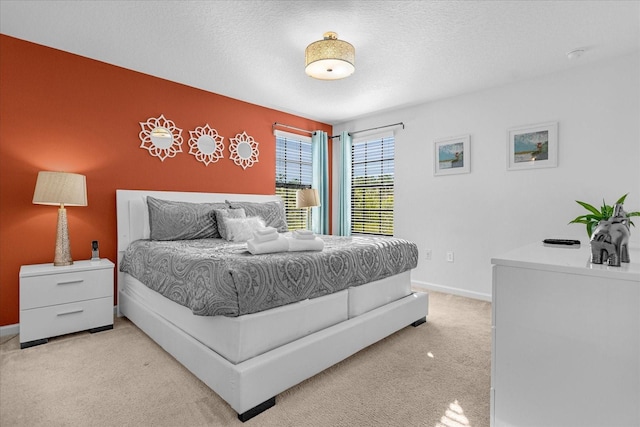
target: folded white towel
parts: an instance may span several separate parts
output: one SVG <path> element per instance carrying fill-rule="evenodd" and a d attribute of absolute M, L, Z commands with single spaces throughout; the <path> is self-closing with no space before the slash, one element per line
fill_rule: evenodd
<path fill-rule="evenodd" d="M 306 229 L 298 229 L 293 231 L 295 232 L 293 233 L 297 233 L 301 235 L 314 235 L 314 232 L 310 230 Z"/>
<path fill-rule="evenodd" d="M 312 240 L 316 237 L 314 233 L 308 230 L 294 230 L 292 233 L 292 237 L 296 239 L 308 240 Z"/>
<path fill-rule="evenodd" d="M 257 234 L 262 235 L 277 234 L 277 230 L 273 227 L 269 226 L 256 230 L 256 232 Z"/>
<path fill-rule="evenodd" d="M 275 229 L 273 229 L 273 233 L 261 234 L 257 231 L 253 233 L 253 238 L 256 242 L 260 242 L 261 243 L 270 241 L 275 240 L 277 239 L 279 235 Z"/>
<path fill-rule="evenodd" d="M 322 251 L 324 247 L 324 241 L 317 237 L 312 238 L 314 239 L 305 239 L 287 238 L 289 243 L 289 252 L 304 251 Z"/>
<path fill-rule="evenodd" d="M 255 255 L 259 254 L 263 254 L 279 252 L 287 252 L 289 248 L 289 239 L 285 238 L 284 236 L 278 235 L 278 237 L 274 240 L 263 242 L 259 242 L 254 239 L 249 239 L 247 242 L 247 247 L 250 253 Z"/>

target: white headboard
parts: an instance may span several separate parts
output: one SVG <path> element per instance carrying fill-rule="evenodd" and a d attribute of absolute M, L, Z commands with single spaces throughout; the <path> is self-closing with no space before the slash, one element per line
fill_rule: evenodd
<path fill-rule="evenodd" d="M 146 203 L 146 197 L 151 196 L 159 199 L 197 203 L 235 201 L 265 202 L 277 200 L 281 200 L 280 196 L 272 195 L 238 194 L 159 191 L 134 190 L 116 190 L 118 246 L 118 252 L 124 251 L 130 243 L 136 240 L 149 237 L 149 226 L 148 211 Z"/>
<path fill-rule="evenodd" d="M 281 200 L 280 196 L 272 195 L 218 193 L 181 192 L 140 190 L 129 190 L 117 189 L 116 194 L 117 224 L 117 241 L 118 255 L 117 266 L 118 288 L 120 287 L 122 276 L 120 272 L 120 262 L 124 252 L 131 242 L 140 239 L 149 237 L 149 222 L 148 209 L 146 203 L 146 197 L 151 196 L 159 199 L 197 203 L 235 201 L 262 202 Z"/>

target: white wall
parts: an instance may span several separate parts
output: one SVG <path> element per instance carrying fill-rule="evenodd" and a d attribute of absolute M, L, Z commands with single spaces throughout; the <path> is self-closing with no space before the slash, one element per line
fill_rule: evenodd
<path fill-rule="evenodd" d="M 412 276 L 414 282 L 428 288 L 484 299 L 491 298 L 491 258 L 511 249 L 550 237 L 576 238 L 588 245 L 587 233 L 582 225 L 566 223 L 585 212 L 574 200 L 586 201 L 598 206 L 603 198 L 611 205 L 622 194 L 630 193 L 625 204 L 626 211 L 640 211 L 640 57 L 637 53 L 605 62 L 583 65 L 561 73 L 404 109 L 382 113 L 334 126 L 334 135 L 346 130 L 364 129 L 403 121 L 406 127 L 396 131 L 396 184 L 395 235 L 416 242 L 421 253 L 419 264 Z M 507 130 L 512 127 L 556 120 L 559 124 L 558 168 L 510 171 L 506 169 Z M 462 134 L 471 134 L 471 174 L 433 176 L 434 140 Z M 640 218 L 636 218 L 632 234 L 632 246 L 640 246 Z M 455 262 L 446 262 L 446 251 L 455 252 Z M 432 250 L 432 260 L 425 260 L 425 249 Z"/>

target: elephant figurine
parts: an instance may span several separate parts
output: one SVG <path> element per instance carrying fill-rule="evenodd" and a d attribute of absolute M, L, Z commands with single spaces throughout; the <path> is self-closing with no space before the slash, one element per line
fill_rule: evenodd
<path fill-rule="evenodd" d="M 628 248 L 628 243 L 630 232 L 629 220 L 620 203 L 614 206 L 614 215 L 609 219 L 600 221 L 593 232 L 590 243 L 591 247 L 591 262 L 597 264 L 603 264 L 606 260 L 609 266 L 620 266 L 622 261 L 629 264 L 630 260 Z"/>

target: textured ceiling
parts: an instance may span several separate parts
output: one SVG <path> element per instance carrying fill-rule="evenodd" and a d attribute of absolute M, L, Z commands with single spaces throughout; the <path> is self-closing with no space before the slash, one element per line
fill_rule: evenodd
<path fill-rule="evenodd" d="M 635 1 L 14 1 L 0 0 L 0 29 L 1 33 L 263 106 L 334 124 L 379 111 L 417 104 L 546 74 L 640 50 L 640 2 Z M 337 81 L 318 81 L 304 74 L 304 49 L 308 44 L 321 38 L 325 31 L 333 31 L 356 47 L 356 72 L 349 78 Z M 568 61 L 566 52 L 582 47 L 587 51 L 579 60 Z"/>

